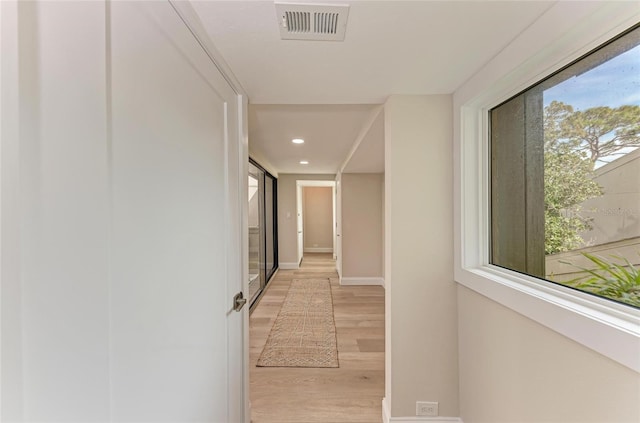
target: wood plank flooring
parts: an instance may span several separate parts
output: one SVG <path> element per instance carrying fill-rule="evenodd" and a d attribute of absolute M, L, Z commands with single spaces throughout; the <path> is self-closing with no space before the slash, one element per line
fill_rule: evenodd
<path fill-rule="evenodd" d="M 280 270 L 270 285 L 250 317 L 250 394 L 252 413 L 252 423 L 381 423 L 381 401 L 384 395 L 384 288 L 377 286 L 339 286 L 332 254 L 305 254 L 301 268 L 297 270 Z M 292 279 L 326 277 L 331 279 L 340 368 L 294 368 L 256 367 L 256 363 L 286 295 Z"/>

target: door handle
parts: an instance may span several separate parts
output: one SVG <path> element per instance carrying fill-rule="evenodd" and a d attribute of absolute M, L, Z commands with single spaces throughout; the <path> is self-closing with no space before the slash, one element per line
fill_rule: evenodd
<path fill-rule="evenodd" d="M 244 297 L 242 292 L 239 292 L 234 296 L 233 301 L 233 307 L 234 311 L 238 312 L 243 308 L 247 301 Z"/>
<path fill-rule="evenodd" d="M 298 234 L 302 233 L 302 231 L 298 231 Z"/>

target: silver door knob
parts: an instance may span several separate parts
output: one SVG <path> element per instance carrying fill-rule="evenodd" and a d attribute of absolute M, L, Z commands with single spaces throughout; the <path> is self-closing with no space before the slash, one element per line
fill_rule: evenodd
<path fill-rule="evenodd" d="M 234 311 L 238 312 L 243 308 L 247 301 L 243 296 L 243 292 L 240 292 L 234 296 L 233 301 L 233 307 Z"/>

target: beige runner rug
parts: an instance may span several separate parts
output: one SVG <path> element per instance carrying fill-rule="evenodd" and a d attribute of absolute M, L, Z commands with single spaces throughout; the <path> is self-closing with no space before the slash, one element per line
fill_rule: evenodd
<path fill-rule="evenodd" d="M 293 279 L 281 309 L 274 323 L 257 364 L 258 367 L 297 367 L 332 368 L 339 367 L 335 324 L 333 314 L 333 308 L 330 283 L 329 279 Z"/>

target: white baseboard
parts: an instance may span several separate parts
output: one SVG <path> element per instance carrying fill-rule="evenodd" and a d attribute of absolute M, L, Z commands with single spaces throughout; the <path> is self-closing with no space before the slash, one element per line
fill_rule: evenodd
<path fill-rule="evenodd" d="M 463 423 L 462 419 L 458 417 L 440 417 L 442 416 L 434 417 L 419 416 L 403 417 L 390 417 L 390 410 L 385 396 L 382 401 L 382 417 L 383 423 L 408 423 L 419 422 L 442 423 L 449 423 L 454 422 L 459 423 Z"/>
<path fill-rule="evenodd" d="M 378 277 L 342 277 L 340 280 L 340 285 L 344 285 L 346 286 L 353 285 L 351 286 L 360 285 L 373 285 L 380 286 L 384 287 L 385 285 L 384 278 Z"/>
<path fill-rule="evenodd" d="M 303 253 L 333 253 L 333 248 L 329 247 L 328 248 L 318 247 L 311 247 L 307 248 L 305 247 L 303 251 L 305 252 Z"/>
<path fill-rule="evenodd" d="M 279 269 L 286 270 L 292 270 L 299 269 L 299 264 L 295 262 L 291 263 L 281 263 L 283 262 L 279 263 Z"/>

